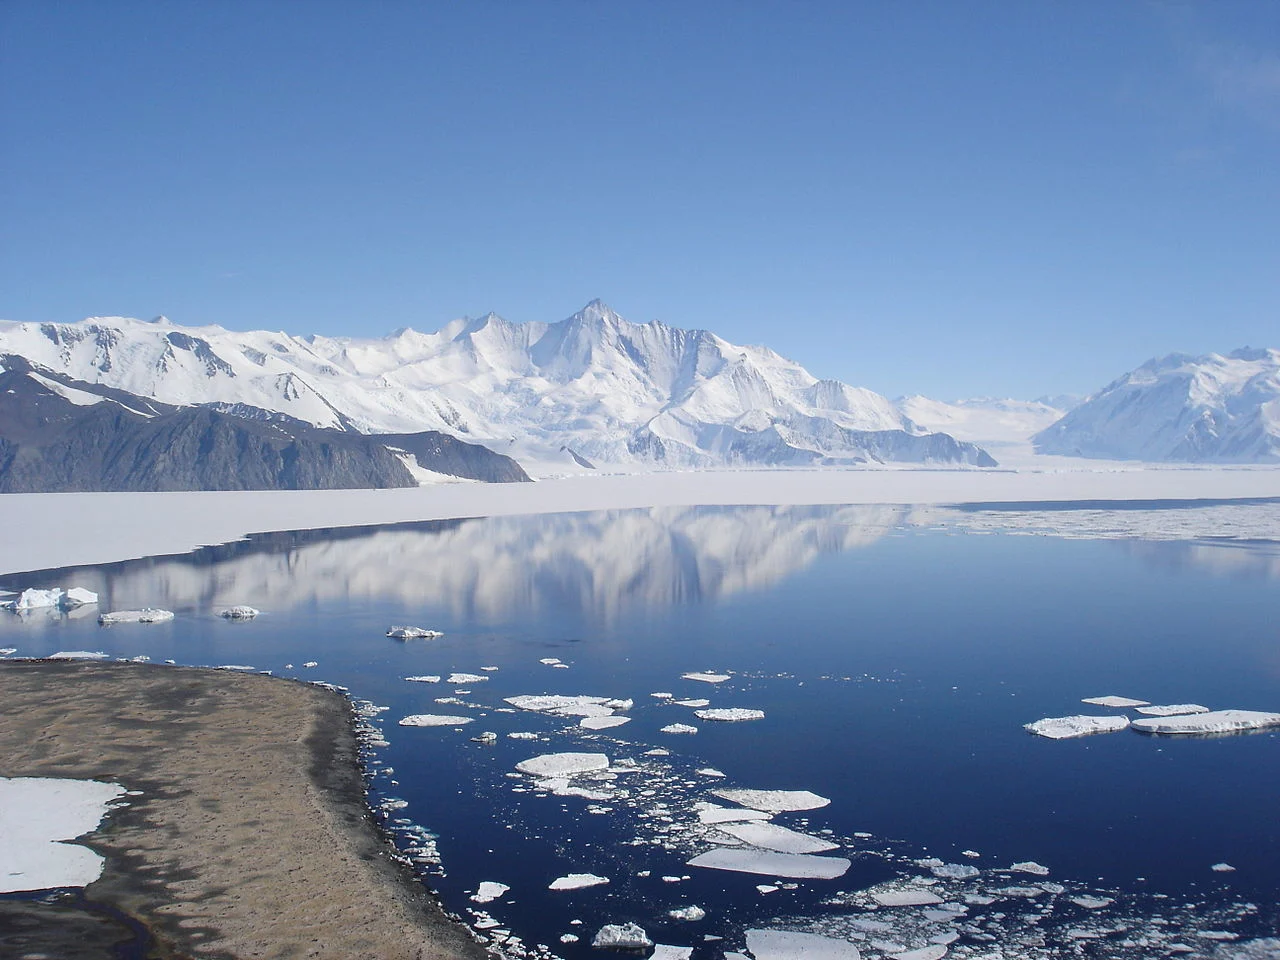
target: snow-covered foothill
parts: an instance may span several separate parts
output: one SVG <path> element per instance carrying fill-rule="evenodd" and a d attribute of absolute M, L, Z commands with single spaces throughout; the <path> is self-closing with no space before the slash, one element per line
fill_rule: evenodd
<path fill-rule="evenodd" d="M 473 722 L 473 718 L 462 716 L 422 714 L 418 715 L 410 715 L 403 718 L 398 722 L 400 726 L 413 727 L 455 727 Z"/>
<path fill-rule="evenodd" d="M 221 610 L 219 615 L 224 618 L 230 620 L 247 620 L 256 618 L 260 613 L 259 609 L 244 605 L 237 605 Z"/>
<path fill-rule="evenodd" d="M 687 861 L 688 865 L 710 869 L 796 879 L 834 879 L 844 875 L 850 865 L 850 860 L 842 858 L 772 852 L 753 849 L 719 848 L 698 855 Z"/>
<path fill-rule="evenodd" d="M 96 829 L 108 811 L 108 805 L 127 793 L 120 784 L 86 780 L 51 778 L 0 778 L 0 894 L 68 887 L 83 887 L 99 878 L 105 859 L 84 845 L 66 843 Z"/>
<path fill-rule="evenodd" d="M 1047 718 L 1023 725 L 1024 729 L 1035 735 L 1050 739 L 1067 739 L 1120 731 L 1126 729 L 1130 724 L 1129 718 L 1124 716 L 1093 716 L 1077 715 L 1065 717 Z"/>
<path fill-rule="evenodd" d="M 610 883 L 609 878 L 587 873 L 575 873 L 554 879 L 547 889 L 558 891 L 583 889 Z"/>
<path fill-rule="evenodd" d="M 522 773 L 543 778 L 568 777 L 607 770 L 609 766 L 609 759 L 605 754 L 565 752 L 537 756 L 517 763 L 515 769 Z"/>
<path fill-rule="evenodd" d="M 592 946 L 598 949 L 631 950 L 642 950 L 653 946 L 653 942 L 639 925 L 633 922 L 621 924 L 609 924 L 602 927 L 593 939 Z"/>
<path fill-rule="evenodd" d="M 747 949 L 756 960 L 861 960 L 858 948 L 848 941 L 799 932 L 761 929 L 748 929 L 745 934 Z"/>
<path fill-rule="evenodd" d="M 733 788 L 712 790 L 714 795 L 745 807 L 774 813 L 800 811 L 818 809 L 830 804 L 830 800 L 809 791 L 744 789 Z"/>
<path fill-rule="evenodd" d="M 695 710 L 695 716 L 700 719 L 719 722 L 734 722 L 763 719 L 765 715 L 764 711 L 758 709 L 742 708 L 711 708 Z"/>
<path fill-rule="evenodd" d="M 1151 702 L 1120 696 L 1109 695 L 1087 698 L 1083 698 L 1081 702 L 1092 705 L 1102 706 L 1114 708 L 1132 708 L 1148 706 Z"/>
<path fill-rule="evenodd" d="M 489 881 L 482 881 L 470 899 L 477 903 L 488 903 L 498 899 L 510 890 L 510 886 L 499 882 Z"/>
<path fill-rule="evenodd" d="M 717 684 L 722 683 L 731 679 L 731 675 L 722 673 L 704 672 L 688 672 L 681 675 L 683 679 L 703 682 L 711 684 Z"/>
<path fill-rule="evenodd" d="M 752 846 L 783 853 L 806 854 L 822 853 L 839 848 L 839 844 L 821 839 L 768 822 L 722 822 L 719 826 L 720 831 L 737 838 Z"/>
<path fill-rule="evenodd" d="M 105 612 L 99 616 L 98 623 L 106 625 L 124 623 L 157 623 L 171 621 L 176 617 L 172 611 L 154 608 L 144 608 L 137 610 L 128 610 Z"/>
<path fill-rule="evenodd" d="M 410 639 L 435 639 L 443 636 L 443 632 L 415 626 L 392 626 L 385 635 L 390 638 L 405 640 Z"/>
<path fill-rule="evenodd" d="M 1141 733 L 1168 735 L 1205 735 L 1235 733 L 1280 727 L 1280 713 L 1233 709 L 1228 709 L 1196 714 L 1145 718 L 1133 721 L 1132 727 Z"/>
<path fill-rule="evenodd" d="M 1145 716 L 1160 717 L 1210 713 L 1210 708 L 1197 704 L 1172 704 L 1170 705 L 1155 705 L 1139 707 L 1135 711 Z"/>

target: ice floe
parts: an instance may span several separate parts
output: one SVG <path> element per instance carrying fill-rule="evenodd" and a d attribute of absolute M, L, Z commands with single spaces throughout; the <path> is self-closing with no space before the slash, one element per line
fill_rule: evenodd
<path fill-rule="evenodd" d="M 714 795 L 749 808 L 776 813 L 819 809 L 830 804 L 830 800 L 809 791 L 744 789 L 718 789 L 711 791 Z"/>
<path fill-rule="evenodd" d="M 764 711 L 756 709 L 742 708 L 713 708 L 695 710 L 695 716 L 700 719 L 713 721 L 728 722 L 755 720 L 764 718 Z"/>
<path fill-rule="evenodd" d="M 694 807 L 700 823 L 711 825 L 732 822 L 768 820 L 772 818 L 772 814 L 761 810 L 728 808 L 703 801 L 695 804 Z"/>
<path fill-rule="evenodd" d="M 453 685 L 477 683 L 489 680 L 489 676 L 481 674 L 465 673 L 458 672 L 449 675 L 446 682 Z"/>
<path fill-rule="evenodd" d="M 418 676 L 409 676 L 402 678 L 406 681 L 411 682 L 418 682 L 435 684 L 441 682 L 442 678 L 440 675 L 422 675 Z"/>
<path fill-rule="evenodd" d="M 834 879 L 844 875 L 850 865 L 850 860 L 843 858 L 772 852 L 752 849 L 718 848 L 698 855 L 687 861 L 687 865 L 718 870 L 797 879 Z"/>
<path fill-rule="evenodd" d="M 567 752 L 541 755 L 517 763 L 515 769 L 519 772 L 535 776 L 551 778 L 560 777 L 571 777 L 576 775 L 607 770 L 609 766 L 609 759 L 605 754 Z"/>
<path fill-rule="evenodd" d="M 578 722 L 580 727 L 591 730 L 599 730 L 613 728 L 630 722 L 632 718 L 619 716 L 605 716 L 601 717 L 585 717 Z"/>
<path fill-rule="evenodd" d="M 660 728 L 659 732 L 668 734 L 685 735 L 694 734 L 698 733 L 699 728 L 692 725 L 680 723 L 673 723 Z"/>
<path fill-rule="evenodd" d="M 920 888 L 877 891 L 871 894 L 873 901 L 883 907 L 895 907 L 926 906 L 938 904 L 944 902 L 941 897 L 929 890 Z"/>
<path fill-rule="evenodd" d="M 1040 876 L 1047 876 L 1050 872 L 1049 868 L 1034 861 L 1014 862 L 1009 868 L 1009 872 L 1017 872 Z"/>
<path fill-rule="evenodd" d="M 1137 708 L 1137 712 L 1146 716 L 1162 717 L 1192 714 L 1202 714 L 1210 712 L 1210 708 L 1197 704 L 1174 704 L 1172 705 L 1152 705 Z"/>
<path fill-rule="evenodd" d="M 470 898 L 474 903 L 488 903 L 498 899 L 511 889 L 509 885 L 492 881 L 482 881 L 478 886 L 476 891 Z"/>
<path fill-rule="evenodd" d="M 176 615 L 171 611 L 155 608 L 145 608 L 137 610 L 128 610 L 105 612 L 98 617 L 98 623 L 103 624 L 134 623 L 154 623 L 172 621 Z"/>
<path fill-rule="evenodd" d="M 642 950 L 653 946 L 653 942 L 639 925 L 633 922 L 621 924 L 609 924 L 602 927 L 597 933 L 592 942 L 592 946 L 598 949 L 633 950 Z"/>
<path fill-rule="evenodd" d="M 1237 869 L 1230 864 L 1223 862 L 1216 863 L 1211 866 L 1211 870 L 1215 872 L 1225 873 L 1226 872 L 1233 872 Z"/>
<path fill-rule="evenodd" d="M 96 880 L 102 872 L 104 858 L 87 847 L 67 842 L 96 829 L 108 810 L 108 804 L 125 795 L 126 789 L 118 784 L 87 780 L 52 778 L 0 778 L 0 876 L 0 894 L 63 887 L 82 887 Z"/>
<path fill-rule="evenodd" d="M 669 701 L 677 705 L 690 708 L 697 708 L 708 707 L 712 701 L 705 699 L 685 699 L 683 700 L 675 700 Z"/>
<path fill-rule="evenodd" d="M 58 651 L 48 656 L 46 659 L 53 660 L 104 660 L 109 659 L 109 655 L 101 651 Z"/>
<path fill-rule="evenodd" d="M 425 628 L 413 626 L 392 626 L 385 635 L 390 638 L 406 640 L 411 639 L 435 639 L 443 636 L 442 632 Z"/>
<path fill-rule="evenodd" d="M 1119 696 L 1109 695 L 1089 698 L 1083 698 L 1081 702 L 1094 705 L 1116 708 L 1129 708 L 1146 706 L 1151 705 L 1149 701 L 1135 699 Z"/>
<path fill-rule="evenodd" d="M 504 698 L 505 702 L 516 708 L 561 716 L 596 717 L 607 717 L 613 714 L 613 708 L 607 706 L 609 698 L 592 696 L 542 695 L 524 695 Z"/>
<path fill-rule="evenodd" d="M 659 943 L 654 945 L 654 951 L 649 955 L 648 960 L 691 960 L 693 952 L 693 947 L 677 946 Z"/>
<path fill-rule="evenodd" d="M 610 883 L 609 878 L 589 873 L 575 873 L 554 879 L 547 889 L 559 891 L 583 889 Z"/>
<path fill-rule="evenodd" d="M 434 727 L 457 726 L 473 722 L 473 718 L 462 716 L 421 714 L 406 716 L 399 721 L 399 726 L 418 727 Z"/>
<path fill-rule="evenodd" d="M 805 933 L 774 930 L 750 929 L 745 933 L 747 949 L 758 960 L 860 960 L 860 953 L 856 946 L 846 941 Z"/>
<path fill-rule="evenodd" d="M 250 606 L 238 605 L 222 609 L 219 615 L 225 619 L 236 620 L 246 620 L 255 618 L 260 614 L 259 610 Z"/>
<path fill-rule="evenodd" d="M 686 907 L 672 909 L 668 911 L 668 916 L 676 920 L 688 922 L 695 922 L 700 921 L 706 917 L 706 910 L 696 905 L 691 905 Z"/>
<path fill-rule="evenodd" d="M 768 822 L 724 822 L 719 827 L 720 831 L 753 846 L 782 853 L 809 854 L 825 852 L 839 848 L 839 844 L 824 840 Z"/>
<path fill-rule="evenodd" d="M 1246 710 L 1228 709 L 1196 714 L 1147 718 L 1133 721 L 1132 728 L 1144 733 L 1171 735 L 1205 735 L 1243 732 L 1280 726 L 1280 714 Z"/>
<path fill-rule="evenodd" d="M 1121 731 L 1130 725 L 1129 717 L 1122 716 L 1090 716 L 1078 715 L 1058 718 L 1047 718 L 1024 725 L 1024 729 L 1035 735 L 1051 739 L 1065 739 Z"/>
<path fill-rule="evenodd" d="M 700 672 L 689 672 L 681 675 L 683 679 L 703 682 L 713 684 L 718 684 L 731 679 L 731 675 L 722 673 Z"/>

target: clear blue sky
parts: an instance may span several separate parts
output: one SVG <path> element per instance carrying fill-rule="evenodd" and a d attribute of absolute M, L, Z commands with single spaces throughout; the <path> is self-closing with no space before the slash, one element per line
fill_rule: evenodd
<path fill-rule="evenodd" d="M 0 1 L 0 318 L 72 321 L 91 314 L 166 315 L 181 323 L 371 336 L 405 325 L 431 330 L 460 315 L 495 311 L 513 320 L 558 320 L 599 296 L 629 319 L 709 328 L 736 342 L 766 343 L 814 371 L 894 395 L 916 391 L 939 397 L 1089 392 L 1152 355 L 1280 344 L 1280 2 L 1166 3 L 1114 0 L 1043 2 L 713 2 L 520 2 L 246 2 Z"/>

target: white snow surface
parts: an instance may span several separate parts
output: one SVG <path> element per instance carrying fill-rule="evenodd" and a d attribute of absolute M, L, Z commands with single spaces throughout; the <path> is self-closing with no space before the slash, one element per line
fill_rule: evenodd
<path fill-rule="evenodd" d="M 671 466 L 703 466 L 732 462 L 811 462 L 822 455 L 849 459 L 876 454 L 859 442 L 856 431 L 924 433 L 884 397 L 869 390 L 819 378 L 765 347 L 735 345 L 705 330 L 678 329 L 659 322 L 632 324 L 595 300 L 573 316 L 557 323 L 513 323 L 494 315 L 454 320 L 433 334 L 405 328 L 380 339 L 301 337 L 270 331 L 230 331 L 218 326 L 185 327 L 164 319 L 152 322 L 100 316 L 75 323 L 0 323 L 0 353 L 15 353 L 53 372 L 175 404 L 242 403 L 279 412 L 322 426 L 394 433 L 439 430 L 495 449 L 581 470 L 573 454 L 597 464 L 659 462 Z"/>
<path fill-rule="evenodd" d="M 727 788 L 710 791 L 715 795 L 748 808 L 774 813 L 810 810 L 824 807 L 830 804 L 830 800 L 808 791 L 772 790 Z"/>
<path fill-rule="evenodd" d="M 1280 713 L 1233 709 L 1228 709 L 1195 714 L 1145 718 L 1133 721 L 1134 729 L 1147 733 L 1193 735 L 1232 733 L 1263 729 L 1280 726 Z"/>
<path fill-rule="evenodd" d="M 609 766 L 609 758 L 604 754 L 567 752 L 536 756 L 516 764 L 516 770 L 522 773 L 547 778 L 560 778 L 607 770 Z"/>
<path fill-rule="evenodd" d="M 575 873 L 554 879 L 547 889 L 554 890 L 576 890 L 610 883 L 609 878 L 587 873 Z"/>
<path fill-rule="evenodd" d="M 860 960 L 860 952 L 851 942 L 806 933 L 774 930 L 750 929 L 745 932 L 747 950 L 758 960 Z"/>
<path fill-rule="evenodd" d="M 964 512 L 936 509 L 907 511 L 896 504 L 939 505 L 959 503 L 1230 499 L 1275 497 L 1280 485 L 1280 469 L 1265 467 L 1164 467 L 1087 463 L 1059 469 L 1008 471 L 881 469 L 851 470 L 716 470 L 612 476 L 585 476 L 518 484 L 474 484 L 383 490 L 10 494 L 0 499 L 0 573 L 104 563 L 143 557 L 186 553 L 201 545 L 227 543 L 256 532 L 378 525 L 421 520 L 704 505 L 762 505 L 862 504 L 864 512 L 877 504 L 885 513 L 881 533 L 899 523 L 997 529 L 1034 527 L 1039 533 L 1177 540 L 1225 534 L 1243 540 L 1276 535 L 1280 526 L 1265 506 L 1192 508 L 1139 511 Z M 864 527 L 849 532 L 863 538 L 875 532 Z"/>
<path fill-rule="evenodd" d="M 86 846 L 62 842 L 72 840 L 96 829 L 107 811 L 109 803 L 125 795 L 125 788 L 116 783 L 58 778 L 0 778 L 0 893 L 41 890 L 58 887 L 83 887 L 101 876 L 104 859 Z"/>
<path fill-rule="evenodd" d="M 839 844 L 807 835 L 776 824 L 765 822 L 722 822 L 719 827 L 720 831 L 735 837 L 752 846 L 783 853 L 802 854 L 813 854 L 825 852 L 839 848 Z"/>
<path fill-rule="evenodd" d="M 420 727 L 434 727 L 457 726 L 473 722 L 473 718 L 464 716 L 420 714 L 406 716 L 399 721 L 399 726 Z"/>
<path fill-rule="evenodd" d="M 1227 355 L 1213 354 L 1198 356 L 1175 354 L 1151 360 L 1106 387 L 1034 437 L 1038 452 L 1058 455 L 1157 461 L 1280 462 L 1280 350 L 1243 348 Z"/>
<path fill-rule="evenodd" d="M 1077 715 L 1057 718 L 1047 718 L 1024 725 L 1024 729 L 1033 734 L 1050 739 L 1066 739 L 1120 731 L 1126 729 L 1130 724 L 1129 718 L 1124 716 L 1091 716 Z"/>
<path fill-rule="evenodd" d="M 698 855 L 687 861 L 688 865 L 718 870 L 794 879 L 834 879 L 844 875 L 850 865 L 850 860 L 842 858 L 761 851 L 756 849 L 720 848 Z"/>

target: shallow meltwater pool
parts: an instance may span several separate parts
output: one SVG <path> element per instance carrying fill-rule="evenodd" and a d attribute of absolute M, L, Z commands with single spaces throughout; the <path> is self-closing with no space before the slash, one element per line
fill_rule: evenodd
<path fill-rule="evenodd" d="M 999 511 L 856 507 L 667 508 L 264 535 L 183 556 L 4 577 L 0 589 L 83 587 L 100 595 L 97 605 L 0 615 L 0 647 L 26 657 L 72 651 L 261 670 L 346 687 L 359 706 L 370 769 L 370 801 L 397 844 L 451 910 L 512 956 L 599 957 L 592 941 L 673 957 L 1021 958 L 1279 955 L 1280 845 L 1280 727 L 1255 717 L 1280 713 L 1280 548 L 1271 536 L 1279 507 L 1267 502 L 1232 507 L 1233 541 L 1200 537 L 1194 509 Z M 100 612 L 151 608 L 174 611 L 173 621 L 98 625 Z M 1253 728 L 1206 737 L 1240 718 L 1218 711 L 1251 711 Z M 263 611 L 249 620 L 217 616 L 235 604 Z"/>

